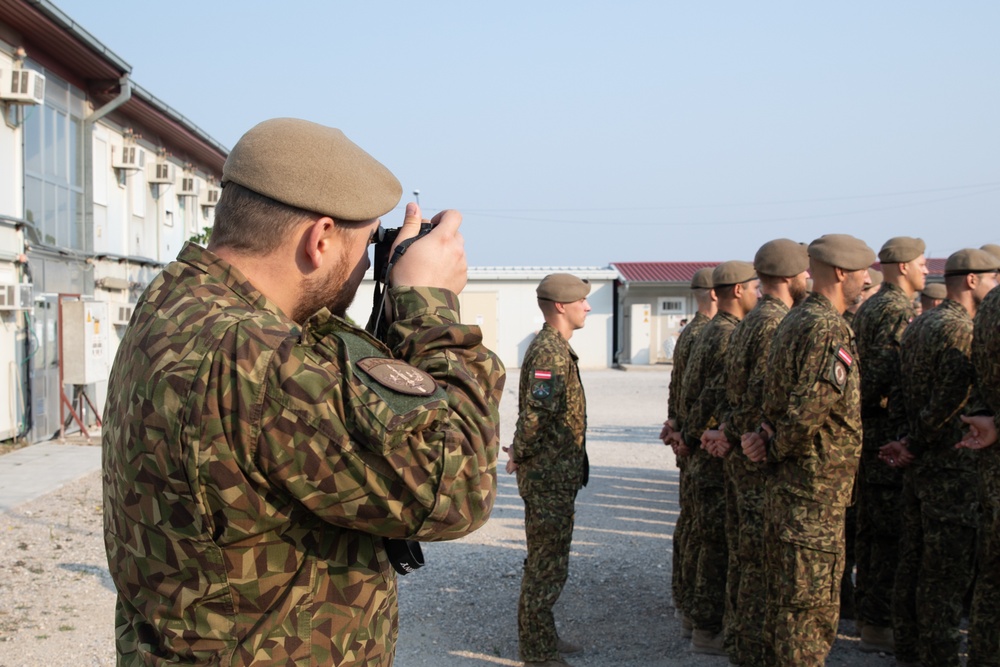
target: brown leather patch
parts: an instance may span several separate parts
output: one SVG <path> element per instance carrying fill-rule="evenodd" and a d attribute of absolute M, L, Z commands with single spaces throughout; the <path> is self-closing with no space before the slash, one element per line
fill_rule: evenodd
<path fill-rule="evenodd" d="M 397 392 L 417 396 L 426 396 L 434 392 L 438 386 L 433 377 L 424 371 L 399 360 L 388 358 L 368 357 L 358 361 L 356 365 L 380 384 Z"/>

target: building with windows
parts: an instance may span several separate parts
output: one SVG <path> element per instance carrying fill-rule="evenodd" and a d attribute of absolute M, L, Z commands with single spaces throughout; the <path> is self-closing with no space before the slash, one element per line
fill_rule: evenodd
<path fill-rule="evenodd" d="M 174 258 L 187 239 L 211 225 L 226 149 L 197 126 L 132 80 L 132 67 L 47 0 L 0 0 L 0 176 L 0 438 L 49 439 L 67 424 L 73 430 L 94 423 L 103 408 L 107 372 L 137 296 L 160 267 Z"/>

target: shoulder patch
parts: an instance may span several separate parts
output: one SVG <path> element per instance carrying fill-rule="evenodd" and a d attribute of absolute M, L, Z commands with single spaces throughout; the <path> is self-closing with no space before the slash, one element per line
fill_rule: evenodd
<path fill-rule="evenodd" d="M 548 380 L 552 378 L 552 372 L 549 370 L 544 370 L 536 369 L 534 372 L 534 379 L 541 379 Z"/>
<path fill-rule="evenodd" d="M 381 385 L 400 393 L 417 396 L 430 396 L 438 387 L 433 377 L 424 371 L 399 360 L 389 358 L 367 357 L 358 361 L 356 365 Z"/>
<path fill-rule="evenodd" d="M 852 355 L 842 346 L 837 349 L 836 356 L 849 368 L 854 362 Z"/>
<path fill-rule="evenodd" d="M 530 390 L 532 397 L 538 400 L 546 400 L 550 398 L 552 393 L 552 386 L 550 381 L 546 380 L 535 380 L 531 385 Z"/>

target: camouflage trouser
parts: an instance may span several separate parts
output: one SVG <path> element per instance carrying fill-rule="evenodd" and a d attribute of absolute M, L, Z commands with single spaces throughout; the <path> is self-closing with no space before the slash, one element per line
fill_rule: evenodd
<path fill-rule="evenodd" d="M 765 636 L 769 642 L 767 664 L 776 667 L 822 667 L 836 636 L 839 617 L 839 588 L 844 565 L 843 544 L 844 508 L 820 504 L 798 496 L 769 490 L 765 498 L 765 517 L 766 573 L 768 584 Z"/>
<path fill-rule="evenodd" d="M 852 619 L 857 615 L 854 613 L 855 607 L 854 581 L 853 576 L 855 565 L 855 539 L 857 527 L 857 504 L 852 504 L 845 509 L 845 567 L 841 583 L 841 610 L 842 614 L 847 611 Z"/>
<path fill-rule="evenodd" d="M 726 509 L 724 485 L 719 483 L 719 477 L 714 474 L 703 476 L 697 472 L 691 478 L 694 487 L 695 505 L 695 519 L 693 532 L 685 547 L 696 553 L 697 568 L 688 613 L 696 629 L 717 633 L 722 630 L 725 605 L 725 591 L 728 562 L 728 551 L 726 539 Z M 704 463 L 705 466 L 717 466 L 721 472 L 722 460 L 715 459 Z"/>
<path fill-rule="evenodd" d="M 763 512 L 765 473 L 762 465 L 749 462 L 743 455 L 731 453 L 726 460 L 726 473 L 727 533 L 729 552 L 728 570 L 726 583 L 725 646 L 733 662 L 744 667 L 765 667 L 764 619 L 767 588 L 764 559 L 764 535 Z"/>
<path fill-rule="evenodd" d="M 921 470 L 912 468 L 905 472 L 902 496 L 902 531 L 894 594 L 893 622 L 896 660 L 946 667 L 959 667 L 960 626 L 964 598 L 973 577 L 978 511 L 978 494 L 975 472 L 944 469 Z"/>
<path fill-rule="evenodd" d="M 980 496 L 982 508 L 980 528 L 980 541 L 978 569 L 969 628 L 969 648 L 968 667 L 1000 667 L 1000 445 L 996 444 L 980 453 Z"/>
<path fill-rule="evenodd" d="M 540 661 L 560 658 L 557 648 L 558 639 L 552 610 L 562 591 L 568 576 L 569 557 L 574 520 L 575 491 L 552 491 L 543 493 L 533 493 L 524 497 L 527 556 L 524 562 L 523 576 L 518 611 L 519 651 L 522 661 Z"/>
<path fill-rule="evenodd" d="M 855 593 L 857 618 L 874 626 L 891 627 L 892 594 L 898 557 L 898 546 L 900 526 L 899 502 L 902 485 L 901 473 L 889 467 L 877 459 L 877 451 L 862 451 L 858 477 L 857 528 L 855 546 L 857 577 Z"/>
<path fill-rule="evenodd" d="M 687 610 L 685 582 L 685 543 L 690 535 L 693 516 L 693 504 L 691 486 L 687 473 L 687 457 L 682 457 L 678 459 L 679 477 L 679 504 L 680 510 L 676 521 L 672 538 L 672 595 L 675 608 L 682 610 Z"/>

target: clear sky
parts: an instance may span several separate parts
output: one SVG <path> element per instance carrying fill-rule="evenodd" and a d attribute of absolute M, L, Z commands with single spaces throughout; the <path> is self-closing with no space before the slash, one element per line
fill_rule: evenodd
<path fill-rule="evenodd" d="M 404 204 L 417 188 L 426 216 L 446 207 L 463 211 L 467 253 L 471 266 L 604 266 L 612 262 L 750 259 L 761 243 L 780 236 L 807 242 L 824 233 L 852 233 L 876 249 L 891 235 L 924 237 L 929 256 L 944 257 L 957 249 L 1000 240 L 1000 3 L 992 0 L 709 1 L 403 1 L 53 0 L 60 9 L 133 67 L 133 79 L 229 148 L 255 123 L 273 116 L 295 116 L 338 127 L 392 170 L 404 185 Z M 402 206 L 382 223 L 398 227 Z"/>

